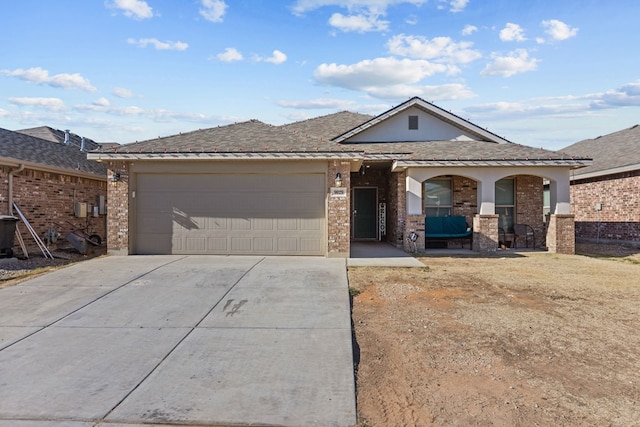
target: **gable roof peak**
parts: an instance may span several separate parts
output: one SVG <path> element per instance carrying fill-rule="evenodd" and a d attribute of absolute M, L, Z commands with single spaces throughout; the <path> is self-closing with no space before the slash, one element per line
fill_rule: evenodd
<path fill-rule="evenodd" d="M 512 142 L 455 114 L 440 107 L 417 96 L 414 96 L 406 101 L 388 110 L 364 123 L 333 138 L 332 140 L 337 143 L 341 143 L 373 126 L 377 125 L 394 116 L 410 108 L 416 107 L 444 122 L 477 136 L 479 138 L 484 141 L 503 144 Z"/>

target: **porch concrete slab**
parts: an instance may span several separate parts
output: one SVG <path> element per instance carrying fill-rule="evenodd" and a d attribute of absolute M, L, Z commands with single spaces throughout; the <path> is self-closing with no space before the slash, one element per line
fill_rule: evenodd
<path fill-rule="evenodd" d="M 349 426 L 355 424 L 354 411 L 353 367 L 344 362 L 351 359 L 351 346 L 335 345 L 350 338 L 350 331 L 327 329 L 216 329 L 196 329 L 169 357 L 167 361 L 124 402 L 106 418 L 107 422 L 143 422 L 164 421 L 178 423 L 208 424 L 213 421 L 217 424 L 313 426 Z"/>
<path fill-rule="evenodd" d="M 352 242 L 350 257 L 347 261 L 347 266 L 366 266 L 389 267 L 425 267 L 425 265 L 413 256 L 390 244 L 382 242 Z"/>
<path fill-rule="evenodd" d="M 170 350 L 188 333 L 189 329 L 128 328 L 124 329 L 104 328 L 71 328 L 49 327 L 0 352 L 0 419 L 12 419 L 89 421 L 101 419 L 113 408 L 159 364 Z"/>

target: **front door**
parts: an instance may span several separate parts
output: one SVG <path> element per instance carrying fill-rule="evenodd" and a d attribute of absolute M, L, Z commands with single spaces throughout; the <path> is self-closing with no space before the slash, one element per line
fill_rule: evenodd
<path fill-rule="evenodd" d="M 353 193 L 353 219 L 352 223 L 353 229 L 353 239 L 378 239 L 377 226 L 377 188 L 354 188 Z"/>

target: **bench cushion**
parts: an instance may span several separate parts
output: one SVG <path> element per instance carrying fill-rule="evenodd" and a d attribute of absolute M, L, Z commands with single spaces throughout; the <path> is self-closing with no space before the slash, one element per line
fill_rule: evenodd
<path fill-rule="evenodd" d="M 448 216 L 446 217 L 425 217 L 425 238 L 462 238 L 472 236 L 472 231 L 468 229 L 465 216 Z"/>

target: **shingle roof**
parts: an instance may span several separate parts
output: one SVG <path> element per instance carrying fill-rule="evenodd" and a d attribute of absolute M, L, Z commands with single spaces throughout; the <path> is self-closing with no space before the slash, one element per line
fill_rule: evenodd
<path fill-rule="evenodd" d="M 79 172 L 106 177 L 106 169 L 105 165 L 87 159 L 87 155 L 77 147 L 42 139 L 25 134 L 0 128 L 0 158 L 9 159 L 13 159 L 17 163 L 25 162 L 58 169 L 67 169 L 71 175 L 74 172 Z"/>
<path fill-rule="evenodd" d="M 42 139 L 63 144 L 65 141 L 65 131 L 54 129 L 48 126 L 39 127 L 17 130 L 15 132 L 21 133 Z M 70 132 L 69 133 L 69 144 L 80 148 L 82 144 L 82 137 Z M 85 136 L 85 148 L 88 152 L 99 148 L 102 145 Z"/>
<path fill-rule="evenodd" d="M 134 153 L 191 152 L 283 152 L 312 151 L 335 152 L 342 151 L 339 145 L 315 135 L 307 135 L 294 131 L 296 129 L 269 125 L 256 120 L 251 120 L 245 122 L 194 131 L 166 137 L 123 145 L 112 149 L 103 149 L 102 152 Z"/>
<path fill-rule="evenodd" d="M 282 125 L 281 128 L 304 134 L 313 135 L 329 140 L 362 124 L 372 119 L 375 116 L 345 111 L 296 122 L 290 124 Z"/>
<path fill-rule="evenodd" d="M 490 161 L 496 164 L 539 164 L 558 160 L 563 164 L 582 165 L 590 162 L 572 158 L 561 153 L 524 146 L 499 139 L 505 142 L 468 140 L 407 142 L 363 143 L 336 142 L 331 139 L 371 120 L 372 116 L 347 112 L 341 112 L 280 126 L 272 126 L 256 120 L 201 130 L 119 146 L 114 149 L 104 149 L 90 153 L 90 158 L 158 158 L 177 159 L 179 154 L 189 158 L 232 158 L 269 156 L 274 157 L 276 153 L 309 153 L 307 157 L 313 157 L 311 153 L 333 153 L 337 155 L 358 154 L 361 159 L 407 160 L 476 162 L 483 165 Z"/>
<path fill-rule="evenodd" d="M 604 175 L 615 172 L 622 169 L 627 170 L 633 170 L 640 169 L 640 125 L 636 125 L 629 128 L 592 139 L 587 139 L 573 144 L 561 150 L 576 155 L 593 157 L 593 161 L 592 165 L 579 170 L 575 174 L 576 179 L 580 175 Z"/>

